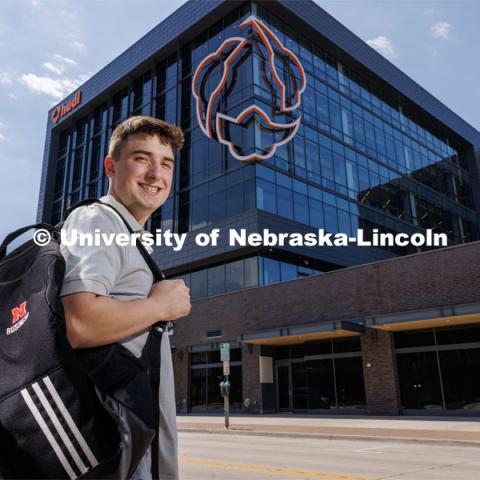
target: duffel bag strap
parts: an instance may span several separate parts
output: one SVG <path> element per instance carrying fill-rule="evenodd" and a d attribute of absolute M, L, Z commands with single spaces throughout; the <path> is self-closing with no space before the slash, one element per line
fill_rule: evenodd
<path fill-rule="evenodd" d="M 52 225 L 44 223 L 37 223 L 17 229 L 6 236 L 4 240 L 0 246 L 0 261 L 5 257 L 8 245 L 12 242 L 17 238 L 31 229 L 46 229 L 49 233 L 53 235 L 57 233 L 57 230 Z"/>
<path fill-rule="evenodd" d="M 97 203 L 104 203 L 99 200 L 100 199 L 94 198 L 87 198 L 76 203 L 68 209 L 67 210 L 64 215 L 64 219 L 66 220 L 71 213 L 76 209 L 83 206 L 86 206 Z"/>

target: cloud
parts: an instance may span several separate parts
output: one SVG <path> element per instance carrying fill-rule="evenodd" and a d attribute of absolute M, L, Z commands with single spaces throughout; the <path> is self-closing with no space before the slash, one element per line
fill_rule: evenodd
<path fill-rule="evenodd" d="M 43 65 L 44 68 L 55 74 L 60 75 L 64 73 L 65 69 L 71 66 L 75 66 L 77 65 L 75 61 L 67 57 L 65 57 L 59 54 L 54 54 L 53 56 L 56 61 L 55 63 L 49 62 L 45 62 Z"/>
<path fill-rule="evenodd" d="M 0 84 L 11 84 L 12 82 L 12 75 L 6 72 L 0 72 Z"/>
<path fill-rule="evenodd" d="M 39 94 L 43 94 L 53 98 L 56 100 L 60 100 L 64 98 L 72 92 L 88 79 L 88 75 L 82 75 L 76 79 L 66 78 L 60 79 L 56 79 L 49 77 L 44 77 L 31 73 L 22 75 L 18 80 L 25 85 L 33 92 Z"/>
<path fill-rule="evenodd" d="M 86 48 L 85 44 L 77 40 L 75 40 L 71 42 L 70 41 L 69 45 L 73 50 L 77 52 L 82 53 L 86 50 Z"/>
<path fill-rule="evenodd" d="M 40 6 L 41 5 L 39 0 L 31 0 L 30 3 L 32 6 L 36 8 Z"/>
<path fill-rule="evenodd" d="M 1 133 L 0 134 L 0 141 L 5 141 L 6 140 L 5 136 Z"/>
<path fill-rule="evenodd" d="M 64 72 L 64 68 L 62 66 L 53 64 L 49 62 L 47 62 L 43 64 L 43 67 L 52 72 L 58 75 L 60 75 Z"/>
<path fill-rule="evenodd" d="M 432 34 L 434 38 L 438 38 L 449 39 L 450 37 L 451 25 L 447 22 L 437 22 L 437 23 L 431 26 L 430 29 Z"/>
<path fill-rule="evenodd" d="M 379 36 L 369 40 L 368 39 L 366 43 L 371 47 L 387 58 L 394 59 L 397 55 L 394 48 L 392 43 L 387 37 L 383 36 Z"/>
<path fill-rule="evenodd" d="M 57 54 L 55 54 L 54 57 L 56 60 L 62 63 L 67 65 L 74 66 L 76 65 L 76 62 L 73 60 L 67 57 Z"/>
<path fill-rule="evenodd" d="M 9 92 L 8 97 L 14 100 L 16 100 L 18 98 L 14 93 L 10 93 Z"/>

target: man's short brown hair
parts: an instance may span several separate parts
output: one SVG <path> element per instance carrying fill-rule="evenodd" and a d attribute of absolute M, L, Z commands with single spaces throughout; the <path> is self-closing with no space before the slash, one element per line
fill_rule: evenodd
<path fill-rule="evenodd" d="M 117 125 L 113 131 L 110 139 L 108 155 L 116 160 L 120 159 L 122 149 L 129 136 L 140 133 L 158 136 L 161 142 L 170 145 L 174 152 L 182 148 L 184 140 L 183 131 L 178 127 L 162 120 L 147 116 L 132 116 L 123 122 Z"/>

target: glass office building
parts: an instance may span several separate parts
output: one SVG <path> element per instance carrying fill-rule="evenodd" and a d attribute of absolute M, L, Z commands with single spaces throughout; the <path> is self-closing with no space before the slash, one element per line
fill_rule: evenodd
<path fill-rule="evenodd" d="M 191 0 L 79 88 L 81 100 L 68 111 L 52 109 L 49 116 L 38 213 L 38 220 L 57 223 L 69 207 L 83 198 L 101 196 L 109 186 L 102 167 L 112 129 L 131 115 L 151 115 L 181 126 L 185 133 L 185 146 L 178 155 L 174 183 L 168 202 L 150 217 L 148 228 L 191 234 L 181 253 L 159 247 L 154 257 L 167 274 L 185 279 L 191 290 L 192 298 L 199 301 L 356 266 L 422 252 L 420 247 L 271 248 L 261 247 L 229 247 L 223 238 L 217 248 L 199 248 L 191 239 L 196 233 L 218 228 L 246 228 L 253 233 L 266 228 L 278 232 L 343 232 L 350 236 L 363 229 L 367 238 L 375 231 L 411 234 L 428 230 L 446 234 L 452 247 L 479 240 L 478 150 L 480 134 L 473 129 L 311 1 L 237 2 Z M 342 342 L 330 339 L 273 346 L 274 409 L 315 410 L 319 409 L 366 408 L 365 386 L 362 380 L 362 347 L 359 337 Z M 187 390 L 179 396 L 179 407 L 194 411 L 220 407 L 218 380 L 221 375 L 218 341 L 229 341 L 234 352 L 231 370 L 236 381 L 231 406 L 244 409 L 247 370 L 242 365 L 245 346 L 240 334 L 225 339 L 220 323 L 217 328 L 182 346 L 180 325 L 176 348 L 185 363 Z M 406 407 L 416 408 L 422 401 L 409 391 L 411 362 L 420 362 L 423 369 L 434 368 L 430 354 L 405 353 L 397 338 L 398 373 Z M 433 385 L 431 402 L 445 408 L 455 400 L 438 402 Z M 475 355 L 459 361 L 476 365 Z M 328 392 L 321 392 L 319 384 L 330 384 Z M 285 396 L 291 389 L 299 394 Z"/>

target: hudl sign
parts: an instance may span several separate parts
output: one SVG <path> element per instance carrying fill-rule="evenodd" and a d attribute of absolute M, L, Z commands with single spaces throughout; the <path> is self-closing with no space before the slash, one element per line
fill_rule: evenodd
<path fill-rule="evenodd" d="M 62 118 L 73 110 L 79 105 L 81 104 L 82 93 L 79 89 L 74 95 L 71 99 L 58 106 L 52 111 L 51 115 L 51 119 L 54 124 L 57 124 Z"/>

